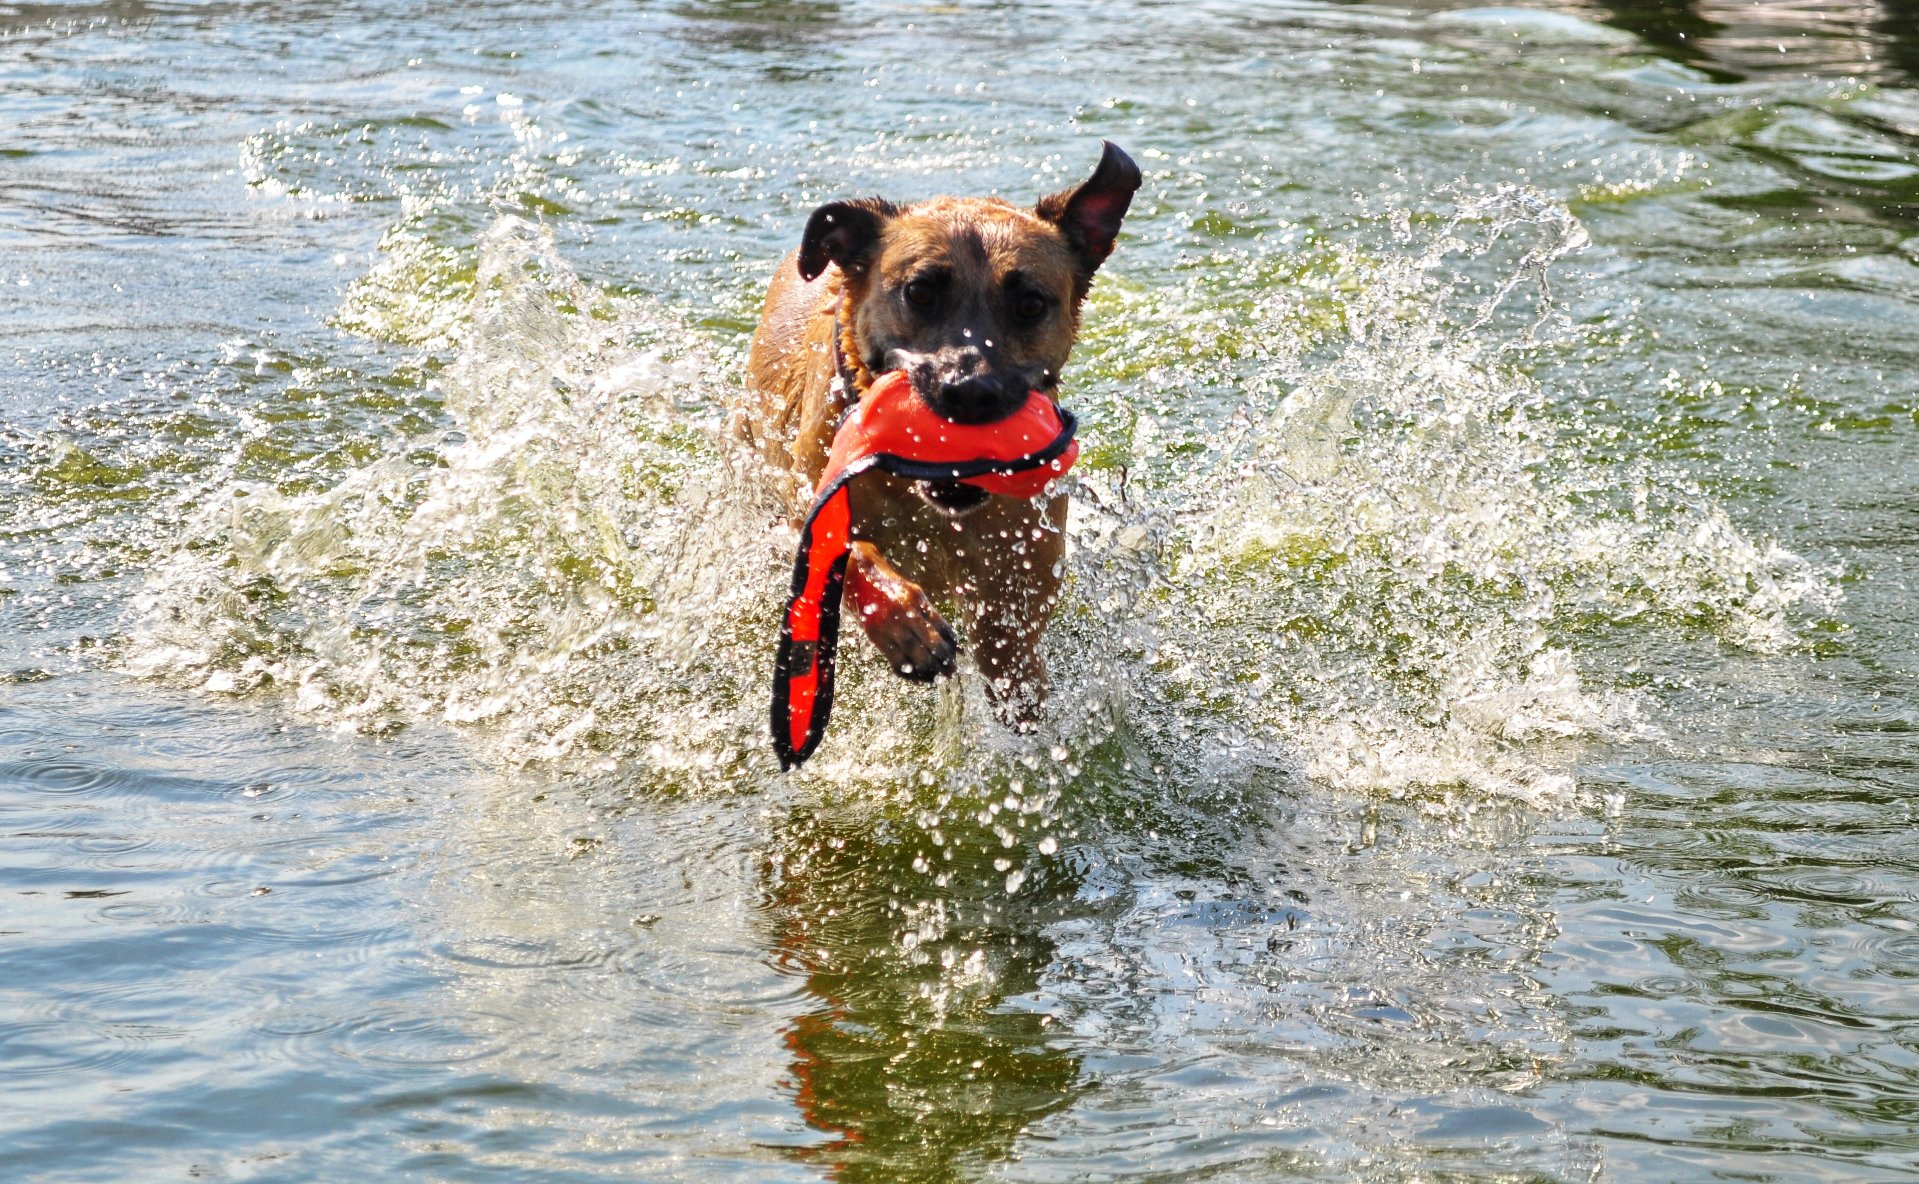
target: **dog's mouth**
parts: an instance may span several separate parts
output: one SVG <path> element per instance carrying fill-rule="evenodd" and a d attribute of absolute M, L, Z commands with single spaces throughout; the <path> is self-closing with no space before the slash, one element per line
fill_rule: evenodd
<path fill-rule="evenodd" d="M 950 517 L 961 517 L 983 506 L 991 494 L 977 487 L 956 482 L 945 481 L 941 482 L 919 482 L 916 486 L 917 493 L 938 511 Z"/>

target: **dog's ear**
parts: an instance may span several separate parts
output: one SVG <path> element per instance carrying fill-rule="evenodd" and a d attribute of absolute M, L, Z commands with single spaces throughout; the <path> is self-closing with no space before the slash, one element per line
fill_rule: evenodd
<path fill-rule="evenodd" d="M 1036 214 L 1058 226 L 1080 262 L 1082 288 L 1112 251 L 1120 225 L 1143 178 L 1137 165 L 1117 145 L 1105 140 L 1101 159 L 1092 177 L 1075 188 L 1044 197 L 1036 205 Z"/>
<path fill-rule="evenodd" d="M 901 211 L 894 204 L 879 198 L 868 198 L 854 201 L 829 203 L 816 209 L 810 217 L 804 233 L 798 259 L 799 274 L 809 283 L 824 272 L 829 262 L 836 264 L 849 276 L 857 277 L 863 274 L 886 223 Z"/>

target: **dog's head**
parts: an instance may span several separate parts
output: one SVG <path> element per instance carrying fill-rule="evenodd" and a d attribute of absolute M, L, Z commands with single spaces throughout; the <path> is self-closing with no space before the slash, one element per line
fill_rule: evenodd
<path fill-rule="evenodd" d="M 1077 334 L 1081 306 L 1095 272 L 1109 255 L 1142 173 L 1125 153 L 1109 142 L 1091 179 L 1072 189 L 1045 197 L 1029 210 L 996 198 L 938 198 L 904 207 L 879 199 L 829 203 L 812 213 L 798 257 L 799 271 L 809 282 L 836 264 L 844 276 L 843 339 L 868 373 L 904 370 L 917 393 L 936 413 L 957 423 L 982 424 L 1005 418 L 1023 405 L 1030 390 L 1054 391 Z"/>

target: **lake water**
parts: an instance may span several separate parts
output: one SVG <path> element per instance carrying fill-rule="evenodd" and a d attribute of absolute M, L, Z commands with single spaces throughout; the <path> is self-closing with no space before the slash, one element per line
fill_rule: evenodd
<path fill-rule="evenodd" d="M 17 1181 L 1919 1180 L 1919 17 L 1894 0 L 1474 8 L 1443 4 L 699 2 L 163 3 L 0 4 L 0 1178 Z M 1057 693 L 1038 735 L 1001 733 L 974 684 L 904 685 L 854 638 L 832 733 L 803 774 L 781 775 L 764 736 L 773 633 L 794 537 L 720 430 L 769 271 L 822 200 L 987 191 L 1027 200 L 1086 176 L 1109 137 L 1147 174 L 1063 387 L 1083 423 L 1067 601 L 1047 641 Z"/>

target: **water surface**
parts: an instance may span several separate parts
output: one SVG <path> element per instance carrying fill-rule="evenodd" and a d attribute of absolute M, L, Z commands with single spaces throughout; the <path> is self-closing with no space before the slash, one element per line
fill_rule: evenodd
<path fill-rule="evenodd" d="M 1919 1177 L 1919 864 L 1912 855 L 1919 713 L 1919 26 L 1901 4 L 1273 4 L 487 3 L 0 5 L 0 1076 L 0 1170 L 8 1179 L 449 1180 L 1885 1180 Z M 1058 693 L 1038 736 L 1001 734 L 972 684 L 906 687 L 854 644 L 833 734 L 803 775 L 781 776 L 762 735 L 773 627 L 793 538 L 720 430 L 768 272 L 822 200 L 990 191 L 1027 201 L 1090 172 L 1102 137 L 1131 150 L 1148 178 L 1096 291 L 1065 390 L 1085 422 L 1067 603 L 1047 642 Z"/>

